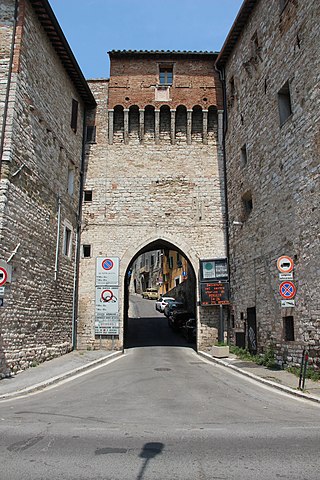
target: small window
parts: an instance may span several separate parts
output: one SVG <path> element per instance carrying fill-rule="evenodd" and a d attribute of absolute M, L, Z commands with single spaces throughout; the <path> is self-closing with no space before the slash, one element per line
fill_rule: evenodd
<path fill-rule="evenodd" d="M 253 204 L 252 195 L 251 191 L 247 191 L 242 197 L 242 202 L 243 216 L 243 220 L 246 220 L 249 216 L 251 213 L 253 209 Z"/>
<path fill-rule="evenodd" d="M 91 257 L 91 245 L 83 245 L 83 258 L 87 258 Z"/>
<path fill-rule="evenodd" d="M 283 318 L 283 319 L 284 339 L 287 341 L 294 341 L 294 321 L 293 316 L 288 316 Z"/>
<path fill-rule="evenodd" d="M 85 190 L 84 193 L 84 202 L 92 202 L 93 194 L 92 190 Z"/>
<path fill-rule="evenodd" d="M 172 256 L 171 255 L 168 259 L 168 265 L 171 270 L 173 267 L 174 260 Z"/>
<path fill-rule="evenodd" d="M 173 81 L 173 70 L 172 66 L 160 66 L 159 71 L 159 81 L 160 85 L 172 85 Z"/>
<path fill-rule="evenodd" d="M 69 167 L 68 172 L 68 192 L 70 196 L 72 196 L 74 192 L 74 178 L 75 172 L 74 174 L 74 169 L 73 167 Z"/>
<path fill-rule="evenodd" d="M 241 148 L 240 155 L 240 159 L 241 165 L 242 167 L 246 165 L 247 163 L 247 146 L 245 143 Z"/>
<path fill-rule="evenodd" d="M 234 104 L 236 92 L 235 94 L 235 84 L 234 77 L 232 77 L 229 82 L 229 101 L 228 103 L 231 108 Z"/>
<path fill-rule="evenodd" d="M 291 115 L 292 114 L 291 99 L 289 81 L 287 81 L 278 93 L 278 104 L 280 120 L 280 126 L 282 126 Z"/>
<path fill-rule="evenodd" d="M 71 126 L 72 130 L 76 133 L 77 129 L 78 113 L 78 106 L 79 104 L 77 100 L 73 99 L 72 100 L 72 107 L 71 122 Z"/>
<path fill-rule="evenodd" d="M 96 141 L 96 126 L 87 126 L 86 129 L 86 143 L 95 143 Z"/>
<path fill-rule="evenodd" d="M 176 277 L 175 280 L 175 286 L 178 286 L 180 283 L 180 277 Z"/>
<path fill-rule="evenodd" d="M 65 256 L 70 257 L 71 257 L 71 248 L 72 232 L 70 228 L 66 226 L 65 225 L 64 232 L 64 237 L 63 252 Z"/>
<path fill-rule="evenodd" d="M 289 0 L 279 0 L 279 4 L 280 14 L 283 11 L 289 2 Z"/>

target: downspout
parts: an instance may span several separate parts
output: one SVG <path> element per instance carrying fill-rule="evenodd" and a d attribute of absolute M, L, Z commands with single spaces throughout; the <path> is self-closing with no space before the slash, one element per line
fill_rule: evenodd
<path fill-rule="evenodd" d="M 83 129 L 81 163 L 80 169 L 79 190 L 78 210 L 77 215 L 76 240 L 75 261 L 74 275 L 73 292 L 73 300 L 72 327 L 72 345 L 74 351 L 77 347 L 77 334 L 78 312 L 79 286 L 79 270 L 81 247 L 81 227 L 83 191 L 84 191 L 84 178 L 85 156 L 86 134 L 86 120 L 87 110 L 84 106 L 83 119 Z"/>
<path fill-rule="evenodd" d="M 55 263 L 54 277 L 54 281 L 57 281 L 58 276 L 59 256 L 59 248 L 60 234 L 61 214 L 61 199 L 59 195 L 58 199 L 58 203 L 57 228 L 56 244 Z"/>
<path fill-rule="evenodd" d="M 5 135 L 8 112 L 9 99 L 11 83 L 11 79 L 13 63 L 14 53 L 14 49 L 16 33 L 19 0 L 16 0 L 15 2 L 14 19 L 11 46 L 9 64 L 8 75 L 5 98 L 3 119 L 1 129 L 0 157 L 0 179 L 1 177 L 1 170 Z"/>

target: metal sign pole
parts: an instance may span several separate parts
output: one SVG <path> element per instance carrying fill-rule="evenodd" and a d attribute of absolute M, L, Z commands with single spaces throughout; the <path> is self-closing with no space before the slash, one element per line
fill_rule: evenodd
<path fill-rule="evenodd" d="M 220 304 L 219 307 L 220 307 L 219 316 L 219 328 L 218 339 L 219 343 L 224 343 L 224 322 L 223 309 L 223 305 Z"/>

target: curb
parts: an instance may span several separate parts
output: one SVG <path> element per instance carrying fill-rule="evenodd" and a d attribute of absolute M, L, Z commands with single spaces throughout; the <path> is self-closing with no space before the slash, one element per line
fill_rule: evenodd
<path fill-rule="evenodd" d="M 20 397 L 21 396 L 38 391 L 47 387 L 55 384 L 61 381 L 71 377 L 79 373 L 84 372 L 96 366 L 105 364 L 108 361 L 121 356 L 124 353 L 121 351 L 117 351 L 112 353 L 79 367 L 56 376 L 34 385 L 12 392 L 5 394 L 0 395 L 0 401 L 3 400 Z"/>
<path fill-rule="evenodd" d="M 199 351 L 198 355 L 213 363 L 215 363 L 221 366 L 226 367 L 240 374 L 258 382 L 267 385 L 291 395 L 299 397 L 316 403 L 320 403 L 320 398 L 314 396 L 303 392 L 277 383 L 259 376 L 255 375 L 240 368 L 230 364 L 224 361 L 213 357 L 209 354 L 205 352 Z"/>

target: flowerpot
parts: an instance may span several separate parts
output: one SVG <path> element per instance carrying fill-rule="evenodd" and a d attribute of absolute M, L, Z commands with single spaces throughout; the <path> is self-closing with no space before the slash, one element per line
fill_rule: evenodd
<path fill-rule="evenodd" d="M 216 358 L 225 358 L 229 356 L 229 346 L 219 346 L 213 345 L 211 351 L 211 355 Z"/>

